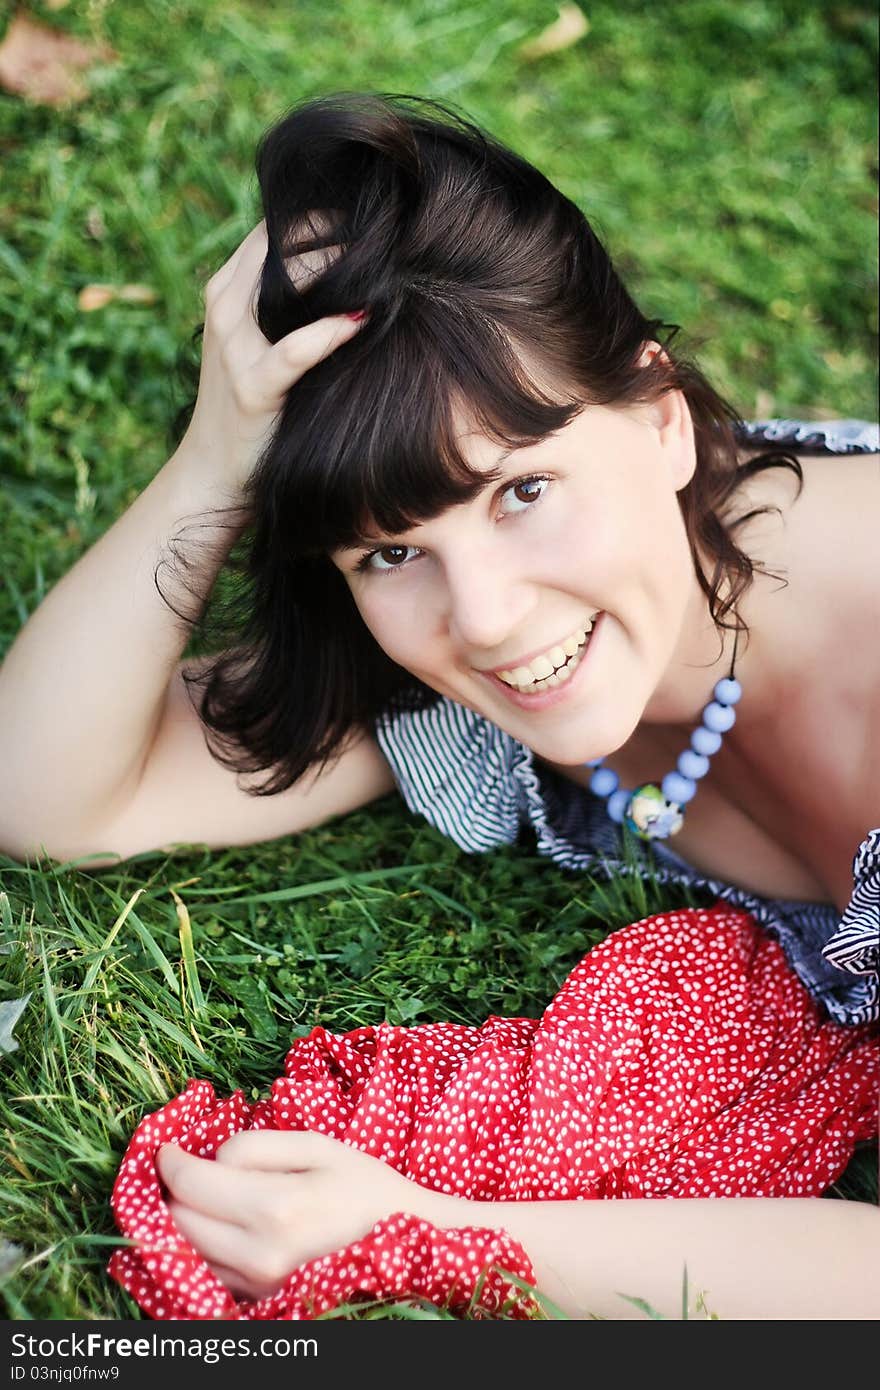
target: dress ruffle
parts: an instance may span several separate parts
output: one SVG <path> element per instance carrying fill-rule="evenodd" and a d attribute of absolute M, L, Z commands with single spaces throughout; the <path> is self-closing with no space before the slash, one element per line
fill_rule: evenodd
<path fill-rule="evenodd" d="M 832 939 L 824 949 L 824 956 L 838 968 L 866 977 L 873 982 L 875 1001 L 877 996 L 877 978 L 880 967 L 880 829 L 871 832 L 860 845 L 853 863 L 854 888 L 850 902 Z"/>
<path fill-rule="evenodd" d="M 529 1312 L 515 1279 L 534 1282 L 528 1257 L 502 1230 L 440 1231 L 406 1214 L 394 1214 L 352 1245 L 294 1271 L 278 1293 L 257 1303 L 237 1302 L 173 1225 L 156 1168 L 155 1151 L 169 1138 L 208 1158 L 228 1137 L 246 1128 L 319 1131 L 378 1157 L 426 1188 L 480 1201 L 556 1200 L 647 1197 L 818 1196 L 840 1176 L 858 1142 L 876 1135 L 880 1058 L 875 1028 L 841 1028 L 821 1018 L 775 942 L 745 913 L 722 906 L 656 915 L 612 934 L 574 969 L 540 1020 L 490 1018 L 479 1028 L 441 1022 L 407 1028 L 384 1024 L 338 1036 L 320 1027 L 293 1045 L 268 1098 L 251 1107 L 239 1092 L 219 1104 L 209 1083 L 193 1080 L 184 1094 L 139 1124 L 113 1187 L 113 1208 L 120 1231 L 138 1244 L 113 1255 L 110 1270 L 149 1315 L 159 1318 L 309 1318 L 351 1299 L 418 1295 L 460 1311 L 474 1301 L 485 1316 L 509 1302 L 516 1317 Z"/>

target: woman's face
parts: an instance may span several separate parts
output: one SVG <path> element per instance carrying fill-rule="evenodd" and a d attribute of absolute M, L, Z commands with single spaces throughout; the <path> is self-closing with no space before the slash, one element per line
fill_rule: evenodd
<path fill-rule="evenodd" d="M 693 432 L 686 404 L 679 393 L 670 393 L 654 405 L 623 408 L 588 406 L 555 436 L 507 455 L 484 437 L 462 431 L 462 444 L 472 465 L 487 471 L 498 465 L 502 476 L 476 497 L 400 535 L 377 535 L 369 549 L 338 550 L 332 558 L 344 573 L 365 624 L 388 655 L 426 685 L 485 716 L 549 761 L 573 765 L 611 752 L 627 741 L 653 697 L 662 704 L 662 679 L 671 668 L 696 583 L 677 495 L 694 468 Z"/>

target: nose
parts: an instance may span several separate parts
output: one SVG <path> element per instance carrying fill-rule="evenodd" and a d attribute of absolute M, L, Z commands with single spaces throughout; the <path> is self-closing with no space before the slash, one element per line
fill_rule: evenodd
<path fill-rule="evenodd" d="M 448 591 L 448 625 L 450 635 L 455 643 L 467 649 L 470 659 L 479 661 L 481 653 L 488 662 L 497 650 L 502 647 L 532 610 L 536 600 L 533 585 L 521 572 L 516 572 L 495 553 L 484 552 L 464 559 L 460 557 L 447 563 L 446 572 Z"/>

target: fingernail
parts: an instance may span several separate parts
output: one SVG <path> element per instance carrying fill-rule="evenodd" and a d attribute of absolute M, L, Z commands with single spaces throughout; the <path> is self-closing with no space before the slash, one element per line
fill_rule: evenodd
<path fill-rule="evenodd" d="M 362 320 L 366 315 L 366 310 L 361 310 L 347 313 L 345 316 L 356 321 Z"/>

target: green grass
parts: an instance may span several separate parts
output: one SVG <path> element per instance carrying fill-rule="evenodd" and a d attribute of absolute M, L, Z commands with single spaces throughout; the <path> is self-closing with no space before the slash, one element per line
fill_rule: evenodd
<path fill-rule="evenodd" d="M 599 0 L 587 7 L 592 29 L 579 45 L 534 64 L 521 61 L 516 47 L 556 17 L 555 5 L 525 0 L 406 0 L 402 3 L 154 0 L 35 11 L 56 27 L 111 42 L 119 60 L 94 71 L 89 101 L 62 113 L 0 95 L 0 380 L 0 514 L 4 584 L 0 589 L 0 652 L 45 593 L 137 494 L 166 458 L 179 352 L 200 317 L 200 287 L 256 220 L 253 150 L 260 133 L 294 101 L 339 88 L 422 93 L 456 103 L 536 163 L 594 218 L 647 312 L 683 323 L 704 365 L 743 411 L 875 416 L 876 168 L 873 109 L 876 26 L 872 7 L 804 0 L 678 0 L 652 7 L 635 0 Z M 32 997 L 16 1029 L 20 1049 L 2 1060 L 3 1234 L 22 1248 L 24 1262 L 4 1283 L 10 1317 L 130 1317 L 134 1306 L 103 1274 L 114 1236 L 107 1200 L 118 1160 L 136 1121 L 196 1075 L 257 1095 L 278 1072 L 288 1041 L 319 1021 L 330 1027 L 539 1012 L 582 953 L 608 930 L 662 905 L 651 886 L 587 884 L 515 850 L 472 861 L 390 801 L 298 840 L 245 850 L 143 856 L 115 872 L 0 862 L 3 998 Z M 148 283 L 158 295 L 153 305 L 113 304 L 91 315 L 77 309 L 77 292 L 91 282 Z M 876 1199 L 871 1153 L 857 1156 L 837 1194 Z M 259 901 L 258 895 L 323 884 L 312 893 Z M 192 928 L 182 934 L 172 890 L 186 903 Z"/>

